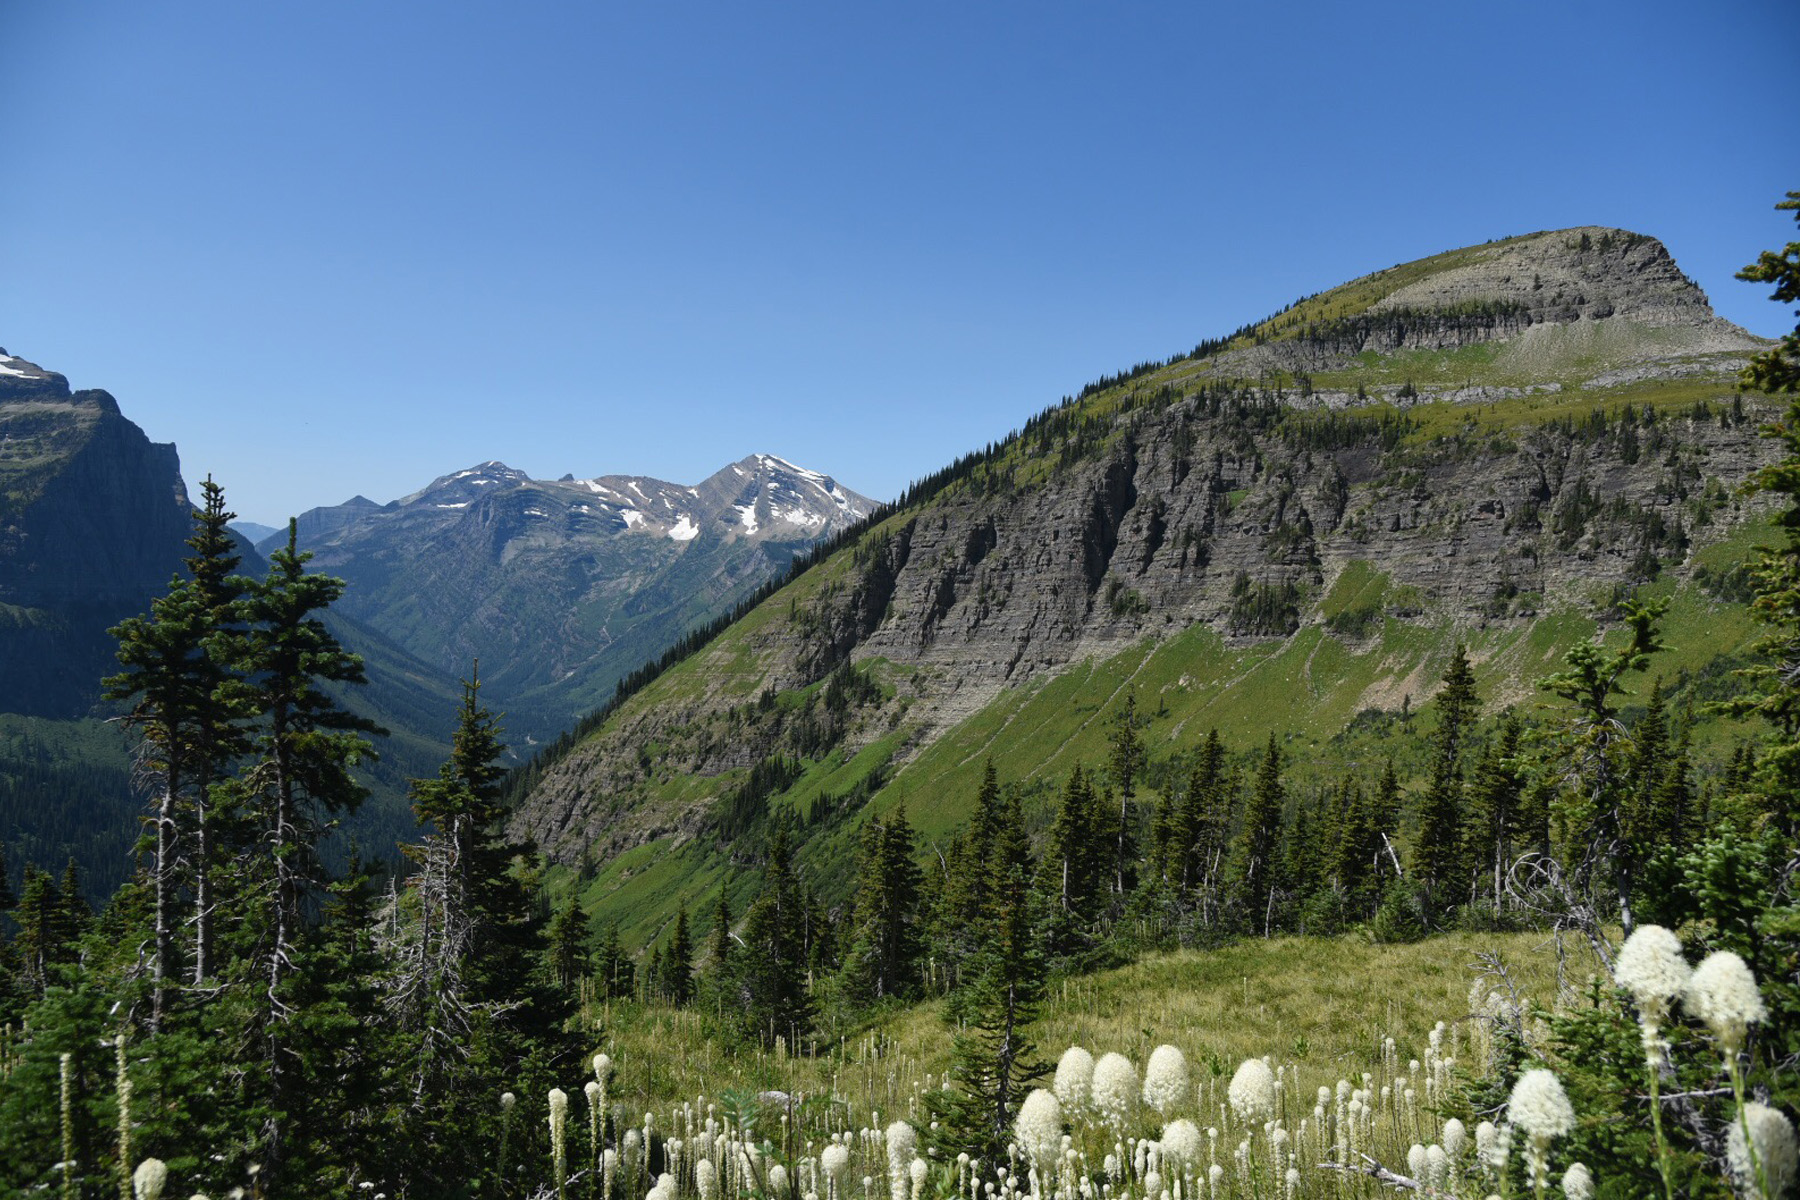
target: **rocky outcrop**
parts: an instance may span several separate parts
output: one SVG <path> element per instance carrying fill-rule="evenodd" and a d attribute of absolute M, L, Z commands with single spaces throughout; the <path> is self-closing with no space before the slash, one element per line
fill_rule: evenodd
<path fill-rule="evenodd" d="M 1599 227 L 1581 227 L 1506 239 L 1377 272 L 1295 306 L 1291 313 L 1272 319 L 1253 345 L 1236 348 L 1208 360 L 1202 371 L 1215 377 L 1243 377 L 1273 370 L 1321 371 L 1345 366 L 1358 355 L 1413 350 L 1446 350 L 1487 343 L 1506 343 L 1558 327 L 1605 321 L 1616 330 L 1628 326 L 1657 343 L 1656 355 L 1665 360 L 1693 354 L 1746 353 L 1762 345 L 1759 339 L 1713 314 L 1705 295 L 1679 268 L 1660 241 L 1631 231 Z M 1637 356 L 1640 347 L 1620 345 L 1614 352 Z"/>
<path fill-rule="evenodd" d="M 143 609 L 178 567 L 189 528 L 189 506 L 174 445 L 152 443 L 105 391 L 70 391 L 65 378 L 0 354 L 0 710 L 55 717 L 82 715 L 96 701 L 100 676 L 113 668 L 110 625 Z"/>
<path fill-rule="evenodd" d="M 1722 380 L 1706 401 L 1654 387 L 1704 360 L 1705 374 L 1723 375 L 1761 342 L 1717 319 L 1656 241 L 1594 228 L 1514 239 L 1400 267 L 1329 293 L 1264 344 L 1166 364 L 1049 412 L 927 501 L 885 522 L 674 674 L 620 710 L 568 756 L 547 767 L 515 817 L 515 827 L 561 858 L 605 857 L 669 832 L 703 829 L 717 793 L 684 786 L 680 803 L 664 800 L 652 778 L 719 778 L 767 755 L 799 753 L 814 727 L 794 722 L 790 704 L 747 705 L 757 695 L 800 697 L 850 663 L 868 667 L 892 688 L 833 733 L 845 758 L 904 727 L 898 763 L 1011 689 L 1200 625 L 1239 645 L 1285 637 L 1310 624 L 1353 644 L 1392 618 L 1432 626 L 1527 625 L 1555 608 L 1589 610 L 1647 579 L 1692 572 L 1694 549 L 1748 517 L 1732 490 L 1778 450 L 1757 433 L 1764 414 Z M 1385 354 L 1486 344 L 1516 382 L 1469 380 L 1397 391 Z M 1275 364 L 1306 362 L 1345 370 L 1329 394 L 1261 374 Z M 1558 370 L 1533 378 L 1528 352 L 1557 357 Z M 1358 581 L 1351 599 L 1331 599 L 1340 580 Z"/>

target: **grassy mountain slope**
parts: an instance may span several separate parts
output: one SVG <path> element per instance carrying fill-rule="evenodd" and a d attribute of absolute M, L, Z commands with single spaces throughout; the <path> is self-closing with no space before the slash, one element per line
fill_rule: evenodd
<path fill-rule="evenodd" d="M 1475 247 L 1362 278 L 1186 356 L 1125 372 L 1034 418 L 1019 433 L 942 473 L 840 550 L 621 704 L 574 750 L 532 771 L 515 821 L 577 876 L 589 909 L 619 921 L 628 944 L 654 937 L 680 900 L 704 914 L 717 887 L 749 888 L 761 832 L 783 814 L 801 827 L 801 862 L 829 896 L 846 895 L 860 821 L 903 804 L 926 840 L 939 842 L 964 819 L 985 759 L 1026 792 L 1037 815 L 1074 762 L 1098 767 L 1127 693 L 1134 698 L 1151 756 L 1143 807 L 1185 775 L 1185 759 L 1212 726 L 1242 755 L 1273 731 L 1287 739 L 1296 787 L 1400 749 L 1458 640 L 1470 645 L 1488 708 L 1533 704 L 1533 685 L 1574 641 L 1602 633 L 1620 594 L 1645 589 L 1671 596 L 1670 653 L 1659 664 L 1681 705 L 1717 693 L 1752 630 L 1728 579 L 1760 519 L 1734 489 L 1771 452 L 1756 434 L 1762 410 L 1733 391 L 1733 371 L 1759 342 L 1719 319 L 1655 241 L 1614 230 L 1568 230 Z M 1701 738 L 1723 745 L 1735 730 L 1713 723 Z"/>

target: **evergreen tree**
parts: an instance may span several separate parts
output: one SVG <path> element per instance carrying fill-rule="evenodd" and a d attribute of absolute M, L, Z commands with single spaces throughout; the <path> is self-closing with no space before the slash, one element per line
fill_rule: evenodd
<path fill-rule="evenodd" d="M 324 819 L 355 808 L 366 794 L 350 769 L 373 751 L 363 735 L 384 733 L 377 725 L 342 708 L 324 686 L 364 683 L 362 661 L 342 648 L 317 615 L 341 595 L 343 582 L 304 571 L 310 555 L 297 550 L 295 524 L 290 520 L 288 545 L 271 555 L 269 577 L 248 589 L 242 610 L 248 630 L 238 650 L 233 695 L 261 715 L 254 741 L 256 760 L 241 782 L 261 814 L 270 878 L 262 927 L 267 931 L 258 966 L 264 982 L 255 1029 L 263 1048 L 270 1115 L 263 1131 L 264 1169 L 275 1180 L 287 1155 L 288 1113 L 306 1066 L 297 1059 L 291 1040 L 295 1003 L 291 981 L 306 959 L 304 906 L 317 884 L 316 847 Z"/>
<path fill-rule="evenodd" d="M 1074 952 L 1086 939 L 1080 934 L 1098 915 L 1108 874 L 1104 842 L 1099 835 L 1104 819 L 1083 768 L 1078 763 L 1072 770 L 1061 795 L 1044 863 L 1047 891 L 1051 898 L 1048 937 L 1050 953 L 1061 955 Z"/>
<path fill-rule="evenodd" d="M 668 1002 L 677 1007 L 684 1007 L 693 999 L 693 948 L 686 905 L 683 901 L 678 907 L 668 952 L 662 962 L 661 990 Z"/>
<path fill-rule="evenodd" d="M 953 994 L 946 1010 L 948 1020 L 961 1023 L 952 1043 L 951 1085 L 926 1097 L 932 1125 L 927 1137 L 945 1158 L 968 1152 L 987 1176 L 1003 1163 L 1018 1105 L 1033 1080 L 1042 1076 L 1048 1065 L 1035 1059 L 1035 1047 L 1026 1032 L 1042 999 L 1044 970 L 1029 912 L 1031 861 L 1017 793 L 997 805 L 988 859 L 976 867 L 984 872 L 989 906 L 977 928 L 978 948 L 967 966 L 967 982 Z"/>
<path fill-rule="evenodd" d="M 1568 703 L 1557 741 L 1565 784 L 1556 815 L 1563 827 L 1568 861 L 1564 866 L 1577 904 L 1592 902 L 1594 891 L 1609 882 L 1621 925 L 1628 936 L 1636 924 L 1632 903 L 1637 871 L 1647 848 L 1628 843 L 1624 823 L 1630 800 L 1630 758 L 1619 715 L 1618 698 L 1628 694 L 1622 683 L 1625 673 L 1646 671 L 1652 654 L 1663 648 L 1657 625 L 1668 601 L 1626 601 L 1622 605 L 1630 641 L 1610 653 L 1590 643 L 1578 644 L 1564 655 L 1564 669 L 1539 684 Z M 1595 917 L 1586 931 L 1591 938 L 1601 937 Z"/>
<path fill-rule="evenodd" d="M 155 782 L 151 876 L 155 907 L 151 960 L 151 1028 L 162 1024 L 166 984 L 181 972 L 176 941 L 182 865 L 192 861 L 195 875 L 195 980 L 208 976 L 214 900 L 211 891 L 212 845 L 207 817 L 209 792 L 229 761 L 245 748 L 241 724 L 227 694 L 229 645 L 221 641 L 234 631 L 230 615 L 242 593 L 234 572 L 239 559 L 226 524 L 236 515 L 225 510 L 222 490 L 209 477 L 202 486 L 206 505 L 196 512 L 186 576 L 175 576 L 166 594 L 153 601 L 149 616 L 129 618 L 112 629 L 123 671 L 104 680 L 105 698 L 133 702 L 124 722 L 141 737 L 140 762 Z M 191 849 L 180 822 L 188 812 L 195 814 Z"/>
<path fill-rule="evenodd" d="M 1111 738 L 1110 765 L 1113 779 L 1118 788 L 1119 805 L 1113 887 L 1116 895 L 1123 896 L 1131 890 L 1130 875 L 1136 852 L 1132 836 L 1133 820 L 1132 813 L 1136 782 L 1144 764 L 1145 753 L 1137 728 L 1135 694 L 1128 691 Z"/>
<path fill-rule="evenodd" d="M 1232 855 L 1231 896 L 1238 923 L 1248 929 L 1271 933 L 1278 869 L 1277 852 L 1279 848 L 1284 795 L 1280 772 L 1280 752 L 1275 736 L 1271 732 L 1262 765 L 1255 780 Z"/>
<path fill-rule="evenodd" d="M 1411 868 L 1414 881 L 1423 888 L 1429 905 L 1435 910 L 1446 906 L 1457 883 L 1457 862 L 1460 850 L 1459 823 L 1463 805 L 1461 753 L 1479 707 L 1473 673 L 1462 645 L 1457 645 L 1444 679 L 1444 687 L 1437 698 L 1438 724 L 1434 734 L 1431 775 L 1421 806 L 1418 831 L 1413 850 Z"/>
<path fill-rule="evenodd" d="M 788 834 L 784 827 L 770 838 L 761 892 L 746 914 L 743 937 L 746 952 L 738 961 L 734 972 L 743 1014 L 750 1033 L 767 1049 L 779 1038 L 797 1052 L 803 1037 L 812 1031 L 813 1003 L 806 987 L 807 962 L 803 942 L 801 891 L 793 869 Z"/>
<path fill-rule="evenodd" d="M 1347 776 L 1340 782 L 1336 834 L 1328 843 L 1326 873 L 1342 899 L 1345 917 L 1352 920 L 1365 920 L 1372 916 L 1380 889 L 1379 878 L 1383 851 L 1382 832 L 1378 818 L 1379 800 L 1366 794 L 1353 778 Z"/>
<path fill-rule="evenodd" d="M 548 959 L 551 975 L 566 995 L 574 993 L 579 983 L 588 973 L 590 965 L 587 943 L 587 921 L 579 903 L 579 896 L 572 890 L 564 905 L 550 923 L 548 931 Z"/>
<path fill-rule="evenodd" d="M 1514 842 L 1522 826 L 1522 806 L 1525 783 L 1519 760 L 1523 728 L 1517 717 L 1509 712 L 1500 730 L 1497 741 L 1485 750 L 1475 769 L 1463 822 L 1463 859 L 1468 866 L 1470 898 L 1485 894 L 1497 910 L 1504 906 L 1504 875 L 1515 854 Z"/>
<path fill-rule="evenodd" d="M 731 933 L 732 915 L 729 907 L 728 883 L 721 886 L 713 917 L 709 938 L 709 958 L 714 976 L 724 976 L 729 972 L 732 956 L 732 937 Z"/>
<path fill-rule="evenodd" d="M 922 876 L 914 860 L 914 835 L 903 806 L 885 823 L 872 819 L 866 828 L 862 844 L 862 862 L 853 918 L 857 934 L 847 967 L 847 981 L 853 995 L 865 1001 L 910 996 L 919 988 L 921 946 L 918 925 L 918 900 Z"/>
<path fill-rule="evenodd" d="M 1216 728 L 1210 730 L 1188 782 L 1187 789 L 1176 817 L 1175 840 L 1178 848 L 1177 879 L 1183 889 L 1209 887 L 1215 873 L 1224 835 L 1224 752 Z"/>
<path fill-rule="evenodd" d="M 629 999 L 635 992 L 635 964 L 620 943 L 616 922 L 609 922 L 602 932 L 595 958 L 595 974 L 601 999 Z"/>

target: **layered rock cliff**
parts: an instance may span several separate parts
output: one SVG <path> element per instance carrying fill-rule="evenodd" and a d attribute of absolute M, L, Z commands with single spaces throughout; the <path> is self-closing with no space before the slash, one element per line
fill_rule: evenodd
<path fill-rule="evenodd" d="M 1425 687 L 1421 663 L 1459 638 L 1481 638 L 1494 693 L 1520 695 L 1577 627 L 1635 587 L 1691 588 L 1700 550 L 1751 518 L 1733 490 L 1775 451 L 1757 433 L 1759 410 L 1735 394 L 1732 375 L 1759 341 L 1719 319 L 1655 240 L 1597 228 L 1535 235 L 1390 269 L 1305 301 L 1238 338 L 1097 388 L 1038 417 L 993 452 L 953 471 L 625 704 L 568 755 L 540 765 L 515 822 L 559 858 L 601 870 L 612 912 L 650 901 L 632 882 L 635 846 L 656 845 L 705 879 L 745 804 L 747 767 L 780 756 L 800 759 L 795 819 L 854 794 L 878 807 L 907 799 L 917 820 L 953 825 L 955 805 L 931 784 L 975 768 L 978 758 L 1046 735 L 1020 715 L 1057 680 L 1178 645 L 1204 650 L 1209 665 L 1159 665 L 1179 678 L 1159 686 L 1192 696 L 1232 686 L 1214 671 L 1249 671 L 1304 641 L 1306 689 L 1250 722 L 1307 724 L 1307 705 L 1336 684 L 1311 675 L 1318 654 L 1357 661 L 1358 687 L 1333 705 L 1395 709 Z M 772 813 L 784 804 L 781 787 L 749 799 Z M 655 873 L 657 896 L 670 894 L 669 866 Z"/>

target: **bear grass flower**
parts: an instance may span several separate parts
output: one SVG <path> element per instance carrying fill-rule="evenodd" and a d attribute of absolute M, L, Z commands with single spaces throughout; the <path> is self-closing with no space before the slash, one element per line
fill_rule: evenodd
<path fill-rule="evenodd" d="M 1053 1092 L 1038 1088 L 1031 1091 L 1020 1105 L 1014 1125 L 1014 1133 L 1020 1147 L 1041 1177 L 1045 1177 L 1061 1156 L 1063 1124 L 1062 1104 Z"/>
<path fill-rule="evenodd" d="M 1102 1057 L 1095 1066 L 1091 1086 L 1092 1103 L 1110 1125 L 1120 1130 L 1126 1124 L 1135 1106 L 1139 1091 L 1139 1081 L 1135 1067 L 1124 1055 L 1110 1051 Z"/>
<path fill-rule="evenodd" d="M 1240 1121 L 1257 1124 L 1268 1119 L 1273 1115 L 1276 1099 L 1274 1075 L 1268 1064 L 1258 1058 L 1246 1059 L 1239 1067 L 1228 1086 L 1228 1100 L 1233 1111 Z"/>
<path fill-rule="evenodd" d="M 1200 1130 L 1191 1120 L 1178 1119 L 1165 1125 L 1161 1137 L 1162 1153 L 1165 1161 L 1179 1173 L 1189 1173 L 1198 1166 L 1202 1147 Z"/>
<path fill-rule="evenodd" d="M 1767 1013 L 1753 974 L 1740 957 L 1731 951 L 1716 951 L 1706 957 L 1692 973 L 1683 997 L 1684 1007 L 1711 1029 L 1728 1056 L 1734 1058 L 1743 1045 L 1748 1025 L 1765 1021 Z"/>
<path fill-rule="evenodd" d="M 1670 1008 L 1687 987 L 1691 972 L 1683 956 L 1680 941 L 1673 932 L 1659 925 L 1643 925 L 1636 929 L 1621 948 L 1614 967 L 1614 980 L 1631 995 L 1643 1021 L 1658 1028 L 1666 1021 Z"/>
<path fill-rule="evenodd" d="M 1441 1136 L 1443 1147 L 1452 1160 L 1459 1159 L 1468 1143 L 1468 1136 L 1465 1124 L 1458 1118 L 1452 1117 L 1444 1122 Z"/>
<path fill-rule="evenodd" d="M 1541 1198 L 1549 1179 L 1549 1146 L 1555 1138 L 1568 1134 L 1575 1128 L 1575 1114 L 1561 1083 L 1550 1070 L 1539 1068 L 1524 1072 L 1515 1084 L 1508 1101 L 1508 1115 L 1511 1123 L 1525 1133 L 1527 1140 L 1527 1174 L 1536 1194 Z"/>
<path fill-rule="evenodd" d="M 1189 1067 L 1184 1055 L 1176 1046 L 1164 1044 L 1155 1048 L 1148 1059 L 1145 1071 L 1142 1092 L 1142 1099 L 1159 1114 L 1166 1115 L 1186 1099 L 1189 1088 Z"/>
<path fill-rule="evenodd" d="M 1594 1183 L 1591 1172 L 1584 1164 L 1578 1162 L 1571 1165 L 1562 1178 L 1562 1189 L 1566 1200 L 1592 1200 L 1594 1193 Z"/>
<path fill-rule="evenodd" d="M 1795 1180 L 1800 1149 L 1797 1145 L 1794 1127 L 1781 1111 L 1753 1101 L 1744 1105 L 1741 1120 L 1733 1122 L 1727 1134 L 1726 1157 L 1731 1174 L 1741 1194 L 1759 1200 L 1772 1200 L 1783 1195 Z"/>
<path fill-rule="evenodd" d="M 1069 1047 L 1059 1059 L 1054 1076 L 1053 1090 L 1063 1107 L 1073 1113 L 1084 1111 L 1090 1102 L 1092 1082 L 1095 1070 L 1095 1061 L 1088 1051 L 1078 1045 Z"/>
<path fill-rule="evenodd" d="M 910 1164 L 915 1152 L 917 1140 L 915 1131 L 911 1125 L 904 1121 L 895 1121 L 886 1128 L 885 1135 L 891 1200 L 909 1200 L 910 1186 Z"/>
<path fill-rule="evenodd" d="M 132 1186 L 136 1200 L 159 1200 L 166 1184 L 168 1176 L 167 1167 L 161 1159 L 147 1158 L 138 1165 L 132 1177 Z"/>

